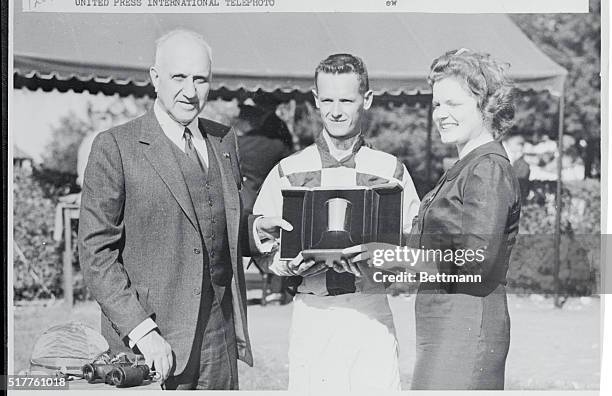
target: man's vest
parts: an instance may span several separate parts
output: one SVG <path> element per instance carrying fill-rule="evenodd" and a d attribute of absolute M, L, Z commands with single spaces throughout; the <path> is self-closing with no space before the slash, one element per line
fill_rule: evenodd
<path fill-rule="evenodd" d="M 205 252 L 203 252 L 204 268 L 208 267 L 211 280 L 216 289 L 223 288 L 230 285 L 233 274 L 229 249 L 223 192 L 222 187 L 221 172 L 216 157 L 211 149 L 211 144 L 207 140 L 208 162 L 208 170 L 205 175 L 199 164 L 186 156 L 176 145 L 172 144 L 174 152 L 188 187 L 195 210 L 197 219 L 204 245 Z"/>

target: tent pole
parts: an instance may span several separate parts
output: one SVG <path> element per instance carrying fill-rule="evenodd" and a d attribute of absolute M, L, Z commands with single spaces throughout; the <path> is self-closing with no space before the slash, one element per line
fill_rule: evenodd
<path fill-rule="evenodd" d="M 560 264 L 561 225 L 562 197 L 562 168 L 563 146 L 563 136 L 564 110 L 565 104 L 563 90 L 559 99 L 558 120 L 558 147 L 557 170 L 556 199 L 555 208 L 556 206 L 555 217 L 554 244 L 554 268 L 553 272 L 554 278 L 554 286 L 555 292 L 554 303 L 555 307 L 559 308 L 563 305 L 560 301 L 560 282 L 559 278 Z"/>
<path fill-rule="evenodd" d="M 430 188 L 429 184 L 431 183 L 431 168 L 432 152 L 431 154 L 432 146 L 432 130 L 433 126 L 432 111 L 432 102 L 433 101 L 429 100 L 428 107 L 427 131 L 426 150 L 426 180 L 428 184 L 428 189 Z"/>

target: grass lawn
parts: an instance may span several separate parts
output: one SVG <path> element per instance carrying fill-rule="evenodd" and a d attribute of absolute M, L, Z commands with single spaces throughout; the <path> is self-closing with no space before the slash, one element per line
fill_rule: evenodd
<path fill-rule="evenodd" d="M 511 318 L 511 345 L 506 367 L 506 389 L 584 389 L 595 390 L 599 388 L 600 374 L 600 301 L 596 298 L 570 300 L 562 309 L 553 309 L 551 300 L 539 300 L 532 298 L 510 296 L 509 306 Z M 255 358 L 255 368 L 250 368 L 243 364 L 239 364 L 241 389 L 250 390 L 286 389 L 288 368 L 287 351 L 291 308 L 291 304 L 284 306 L 249 306 L 249 326 Z M 73 310 L 65 310 L 61 305 L 14 307 L 14 372 L 27 368 L 30 354 L 35 341 L 42 332 L 52 325 L 73 320 L 85 322 L 95 328 L 99 328 L 99 310 L 95 302 L 77 303 Z M 400 345 L 400 364 L 403 388 L 409 389 L 414 361 L 414 297 L 391 297 L 390 301 L 395 317 L 397 333 Z"/>

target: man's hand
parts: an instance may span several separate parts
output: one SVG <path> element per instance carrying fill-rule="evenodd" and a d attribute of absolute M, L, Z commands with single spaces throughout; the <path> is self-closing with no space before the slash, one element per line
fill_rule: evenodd
<path fill-rule="evenodd" d="M 368 250 L 366 245 L 356 245 L 342 250 L 342 254 L 346 258 L 342 258 L 339 262 L 334 260 L 333 268 L 335 271 L 340 273 L 344 272 L 348 272 L 358 277 L 362 277 L 362 272 L 358 265 L 368 265 L 368 261 L 371 257 L 371 254 Z"/>
<path fill-rule="evenodd" d="M 136 344 L 144 356 L 146 364 L 160 374 L 162 383 L 167 379 L 173 366 L 173 359 L 171 347 L 167 342 L 157 331 L 153 330 L 140 339 Z"/>
<path fill-rule="evenodd" d="M 256 220 L 255 226 L 257 234 L 261 241 L 270 240 L 277 240 L 280 236 L 280 230 L 281 228 L 286 231 L 292 231 L 293 227 L 290 223 L 280 217 L 261 217 Z"/>
<path fill-rule="evenodd" d="M 315 275 L 326 271 L 328 268 L 325 262 L 316 262 L 312 259 L 308 259 L 304 260 L 301 251 L 296 257 L 287 264 L 289 271 L 294 275 L 301 276 L 305 277 Z"/>

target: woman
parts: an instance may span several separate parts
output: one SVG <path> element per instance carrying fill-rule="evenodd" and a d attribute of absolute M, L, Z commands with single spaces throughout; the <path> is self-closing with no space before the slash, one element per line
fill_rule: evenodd
<path fill-rule="evenodd" d="M 470 282 L 421 282 L 416 299 L 416 330 L 417 356 L 412 383 L 412 389 L 504 389 L 505 359 L 509 348 L 510 326 L 505 288 L 509 257 L 517 234 L 520 211 L 520 189 L 500 139 L 508 130 L 514 117 L 511 86 L 501 66 L 487 55 L 461 49 L 447 53 L 433 61 L 428 79 L 432 89 L 433 119 L 443 142 L 457 146 L 459 161 L 445 173 L 435 187 L 423 199 L 409 243 L 413 248 L 451 250 L 455 256 L 455 262 L 436 259 L 437 272 L 458 275 L 480 275 L 482 280 Z M 467 251 L 475 251 L 472 261 L 459 260 L 460 256 L 467 257 Z"/>
<path fill-rule="evenodd" d="M 428 79 L 433 91 L 433 118 L 443 143 L 457 146 L 459 160 L 442 177 L 434 188 L 423 199 L 408 242 L 409 246 L 422 254 L 417 264 L 400 263 L 403 270 L 444 275 L 420 284 L 415 303 L 416 317 L 416 360 L 412 383 L 412 389 L 503 389 L 506 358 L 509 346 L 510 326 L 505 288 L 509 257 L 517 234 L 520 211 L 520 189 L 500 139 L 508 131 L 514 116 L 511 94 L 512 88 L 505 76 L 503 68 L 489 56 L 464 49 L 449 52 L 434 60 Z M 385 262 L 380 269 L 396 270 L 398 262 Z"/>

